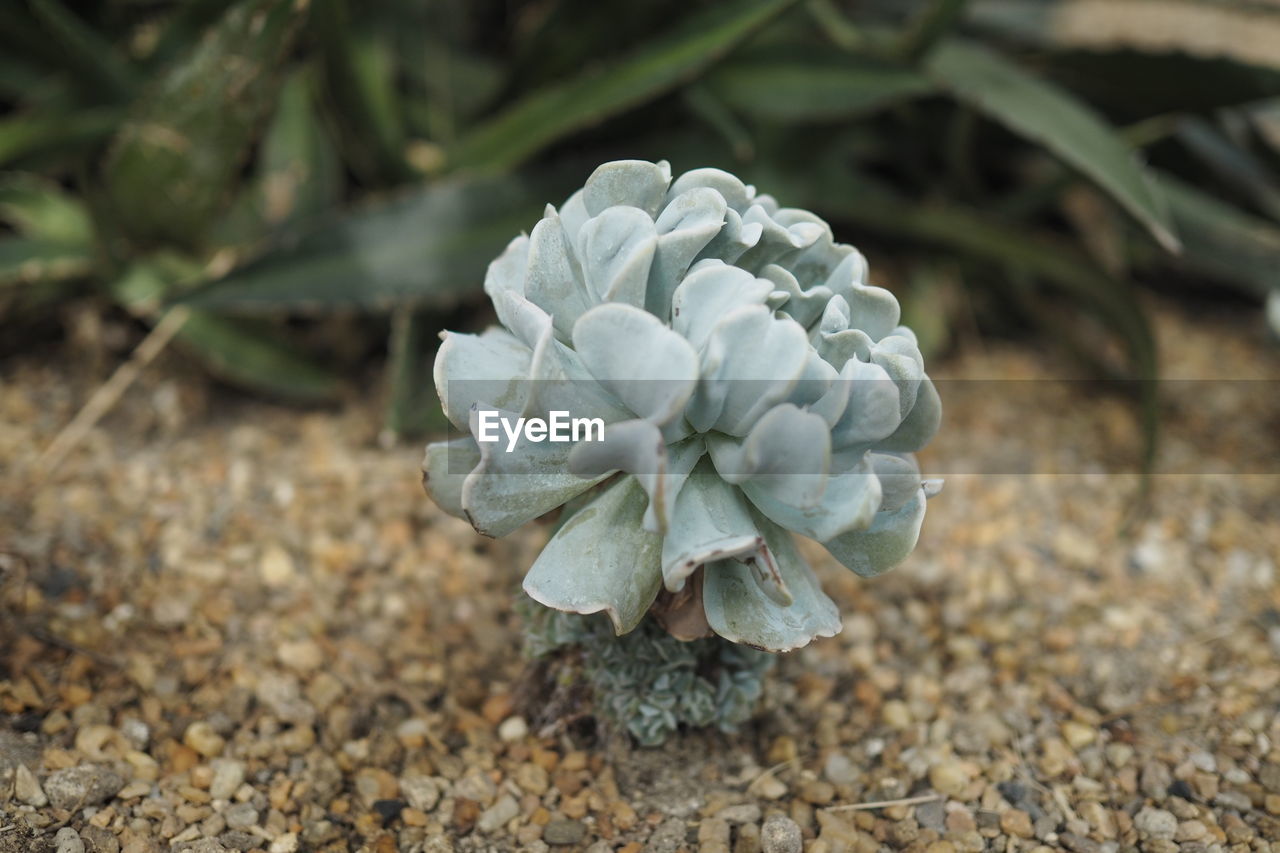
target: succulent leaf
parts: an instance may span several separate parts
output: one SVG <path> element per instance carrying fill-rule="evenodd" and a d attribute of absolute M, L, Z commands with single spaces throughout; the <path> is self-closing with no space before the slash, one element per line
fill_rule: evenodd
<path fill-rule="evenodd" d="M 893 294 L 868 283 L 866 261 L 855 248 L 836 242 L 828 225 L 809 211 L 786 208 L 725 171 L 701 168 L 673 178 L 668 164 L 630 160 L 604 164 L 558 208 L 550 206 L 528 236 L 516 237 L 490 266 L 484 283 L 501 326 L 479 335 L 446 335 L 434 374 L 451 423 L 473 435 L 429 447 L 424 464 L 428 492 L 446 511 L 466 517 L 482 533 L 498 536 L 571 500 L 583 506 L 554 535 L 526 577 L 525 590 L 538 602 L 573 613 L 607 612 L 619 634 L 635 628 L 650 608 L 677 637 L 704 636 L 708 626 L 725 639 L 779 652 L 839 631 L 839 616 L 791 540 L 792 532 L 820 541 L 837 560 L 860 575 L 874 576 L 905 558 L 916 545 L 933 481 L 923 481 L 911 453 L 925 446 L 940 426 L 941 402 Z M 618 716 L 641 738 L 748 698 L 731 682 L 684 685 L 676 667 L 663 685 L 662 698 L 618 692 Z M 479 439 L 473 403 L 508 417 L 547 418 L 558 411 L 603 422 L 601 439 L 570 444 L 513 434 L 509 449 Z M 587 490 L 611 477 L 616 479 L 599 496 Z"/>
<path fill-rule="evenodd" d="M 437 505 L 447 513 L 459 518 L 466 518 L 462 503 L 462 491 L 466 478 L 480 462 L 481 456 L 478 445 L 469 436 L 448 441 L 429 444 L 426 449 L 423 465 L 423 484 L 428 494 Z"/>
<path fill-rule="evenodd" d="M 923 486 L 918 486 L 910 498 L 897 509 L 877 511 L 870 528 L 849 532 L 823 543 L 824 547 L 841 563 L 862 577 L 874 577 L 900 563 L 915 548 L 924 518 L 926 493 Z"/>
<path fill-rule="evenodd" d="M 655 598 L 662 583 L 661 560 L 662 537 L 643 529 L 642 520 L 647 502 L 644 491 L 634 477 L 625 477 L 571 517 L 550 540 L 526 576 L 523 586 L 532 599 L 555 609 L 584 614 L 606 611 L 618 635 L 634 630 Z"/>
<path fill-rule="evenodd" d="M 789 533 L 757 515 L 757 524 L 792 596 L 790 606 L 781 606 L 768 595 L 746 564 L 732 560 L 719 561 L 706 566 L 703 593 L 706 616 L 713 630 L 721 637 L 756 648 L 782 652 L 802 647 L 816 636 L 834 636 L 841 628 L 837 607 L 822 591 L 815 575 L 796 548 Z"/>
<path fill-rule="evenodd" d="M 528 384 L 524 379 L 529 369 L 532 351 L 508 332 L 499 328 L 491 328 L 479 335 L 445 333 L 434 367 L 434 382 L 446 415 L 452 424 L 461 429 L 469 428 L 471 410 L 477 402 L 493 408 L 521 410 L 528 392 Z M 450 393 L 450 377 L 467 377 L 454 389 L 460 393 Z M 476 393 L 482 393 L 485 399 L 476 399 Z"/>
<path fill-rule="evenodd" d="M 568 459 L 573 445 L 546 441 L 534 442 L 521 432 L 512 452 L 504 452 L 503 445 L 479 441 L 480 461 L 464 482 L 461 492 L 461 503 L 466 516 L 478 532 L 491 537 L 500 537 L 560 506 L 604 479 L 603 475 L 583 479 L 569 472 Z M 471 426 L 473 436 L 479 432 L 474 408 Z M 516 413 L 498 411 L 501 416 L 513 421 L 518 417 Z"/>
<path fill-rule="evenodd" d="M 653 315 L 627 304 L 608 303 L 595 307 L 580 318 L 573 328 L 573 344 L 591 375 L 639 417 L 649 419 L 659 425 L 668 423 L 682 413 L 694 391 L 699 375 L 698 357 L 688 342 Z"/>
<path fill-rule="evenodd" d="M 759 553 L 765 550 L 764 540 L 756 528 L 743 495 L 720 477 L 709 460 L 704 458 L 695 469 L 677 496 L 670 526 L 663 540 L 662 567 L 665 586 L 671 593 L 684 589 L 687 578 L 704 565 L 712 561 Z M 771 555 L 761 558 L 772 561 Z"/>

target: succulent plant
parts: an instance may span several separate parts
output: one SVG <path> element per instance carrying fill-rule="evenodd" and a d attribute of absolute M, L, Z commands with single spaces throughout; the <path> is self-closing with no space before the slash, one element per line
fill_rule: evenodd
<path fill-rule="evenodd" d="M 585 681 L 591 692 L 596 714 L 631 735 L 643 746 L 657 746 L 681 726 L 716 726 L 721 732 L 732 733 L 751 717 L 764 690 L 764 677 L 775 662 L 775 656 L 715 638 L 678 642 L 648 619 L 627 635 L 614 639 L 611 621 L 599 615 L 581 616 L 534 606 L 519 608 L 525 620 L 525 650 L 530 657 L 556 659 L 556 654 L 570 648 L 580 650 L 581 658 L 558 662 L 556 683 L 566 678 Z"/>
<path fill-rule="evenodd" d="M 467 435 L 427 446 L 423 482 L 435 502 L 488 536 L 501 536 L 568 503 L 577 511 L 555 532 L 523 580 L 527 595 L 550 608 L 580 614 L 606 612 L 619 636 L 636 628 L 648 612 L 679 640 L 713 635 L 767 651 L 787 651 L 840 631 L 838 612 L 793 542 L 793 532 L 818 541 L 843 565 L 867 578 L 905 559 L 917 541 L 933 482 L 922 479 L 912 454 L 938 430 L 941 405 L 912 332 L 900 324 L 900 307 L 891 292 L 866 284 L 867 263 L 854 247 L 835 242 L 830 227 L 811 212 L 784 208 L 725 171 L 698 168 L 673 180 L 668 164 L 629 160 L 603 164 L 558 210 L 551 205 L 529 234 L 516 237 L 489 267 L 484 286 L 501 324 L 478 335 L 444 333 L 434 376 L 448 419 Z M 504 444 L 477 440 L 481 411 L 546 419 L 557 411 L 604 422 L 602 441 L 542 442 L 527 432 Z"/>

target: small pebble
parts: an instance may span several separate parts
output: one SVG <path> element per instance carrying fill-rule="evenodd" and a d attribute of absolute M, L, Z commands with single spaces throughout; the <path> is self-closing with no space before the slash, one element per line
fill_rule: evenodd
<path fill-rule="evenodd" d="M 498 727 L 498 734 L 500 739 L 505 742 L 515 742 L 524 739 L 528 733 L 528 725 L 524 718 L 520 716 L 512 716 L 504 720 Z"/>
<path fill-rule="evenodd" d="M 761 828 L 761 842 L 763 853 L 801 853 L 802 847 L 802 834 L 799 825 L 789 817 L 775 814 L 766 819 Z"/>
<path fill-rule="evenodd" d="M 215 799 L 230 799 L 245 780 L 245 766 L 243 762 L 230 759 L 217 759 L 210 764 L 213 770 L 213 777 L 209 787 L 209 795 Z"/>
<path fill-rule="evenodd" d="M 758 853 L 796 847 L 772 831 L 796 826 L 804 853 L 1052 853 L 1231 853 L 1268 850 L 1280 824 L 1280 735 L 1275 716 L 1277 533 L 1265 524 L 1272 492 L 1243 478 L 1197 477 L 1162 487 L 1160 512 L 1138 523 L 1133 547 L 1114 534 L 1130 499 L 1104 479 L 1037 490 L 1028 478 L 963 484 L 941 502 L 909 571 L 842 598 L 842 636 L 815 642 L 768 679 L 766 710 L 744 739 L 687 731 L 664 751 L 572 747 L 573 728 L 543 741 L 532 718 L 517 717 L 525 663 L 510 652 L 521 640 L 504 593 L 507 563 L 531 563 L 536 534 L 491 546 L 423 500 L 412 475 L 416 451 L 370 446 L 378 411 L 354 399 L 340 410 L 295 410 L 206 390 L 157 362 L 76 452 L 77 462 L 49 483 L 32 482 L 25 448 L 44 446 L 95 378 L 63 373 L 56 356 L 15 356 L 0 397 L 0 505 L 22 506 L 23 534 L 0 558 L 0 604 L 99 658 L 19 635 L 0 703 L 0 853 L 228 853 L 530 851 Z M 1069 396 L 1042 410 L 1010 395 L 968 403 L 955 394 L 935 465 L 998 454 L 1101 471 L 1089 442 L 1060 442 L 1063 421 L 1136 440 L 1128 415 Z M 1201 445 L 1241 471 L 1257 467 L 1259 424 L 1274 421 L 1271 401 L 1255 393 L 1239 413 L 1210 393 L 1191 395 L 1170 383 L 1170 464 L 1193 463 Z M 1155 330 L 1173 375 L 1252 375 L 1272 354 L 1209 315 L 1187 319 L 1152 302 Z M 992 349 L 978 367 L 995 375 L 1053 375 L 1040 353 Z M 108 317 L 103 352 L 121 353 L 138 330 Z M 931 802 L 852 811 L 830 806 L 929 794 Z M 1221 615 L 1262 630 L 1219 636 Z M 963 376 L 976 368 L 961 355 L 945 368 Z M 176 434 L 165 410 L 186 419 Z"/>
<path fill-rule="evenodd" d="M 399 789 L 412 807 L 425 813 L 429 813 L 434 810 L 440 798 L 440 792 L 439 788 L 433 779 L 427 776 L 419 775 L 411 775 L 400 778 Z"/>
<path fill-rule="evenodd" d="M 1076 721 L 1068 721 L 1062 724 L 1061 730 L 1063 737 L 1073 750 L 1079 750 L 1095 742 L 1097 738 L 1097 731 L 1092 727 Z"/>
<path fill-rule="evenodd" d="M 766 773 L 755 781 L 751 786 L 750 790 L 760 797 L 767 800 L 777 800 L 787 795 L 788 786 L 771 773 Z"/>
<path fill-rule="evenodd" d="M 238 803 L 227 808 L 223 814 L 229 828 L 243 830 L 257 825 L 259 820 L 259 811 L 250 803 Z"/>
<path fill-rule="evenodd" d="M 48 802 L 47 796 L 35 776 L 23 763 L 19 762 L 15 769 L 13 793 L 19 802 L 35 807 L 44 807 Z"/>
<path fill-rule="evenodd" d="M 828 781 L 836 785 L 850 785 L 857 781 L 860 774 L 855 764 L 842 752 L 832 752 L 827 758 L 824 764 L 823 772 Z"/>
<path fill-rule="evenodd" d="M 1019 809 L 1009 809 L 1000 815 L 999 825 L 1004 832 L 1023 838 L 1030 838 L 1034 835 L 1032 819 L 1028 813 Z"/>
<path fill-rule="evenodd" d="M 730 853 L 730 825 L 725 821 L 718 818 L 708 818 L 701 822 L 698 829 L 698 847 L 699 853 Z"/>
<path fill-rule="evenodd" d="M 933 800 L 915 806 L 915 818 L 922 827 L 941 833 L 945 831 L 945 803 L 941 800 Z"/>
<path fill-rule="evenodd" d="M 1134 826 L 1142 837 L 1156 839 L 1172 839 L 1177 832 L 1178 822 L 1175 816 L 1167 810 L 1145 807 L 1134 816 Z"/>
<path fill-rule="evenodd" d="M 481 813 L 476 825 L 477 830 L 485 834 L 490 834 L 504 826 L 520 813 L 519 803 L 510 795 L 503 795 L 491 806 Z"/>
<path fill-rule="evenodd" d="M 761 810 L 759 806 L 753 803 L 745 803 L 726 807 L 715 813 L 716 817 L 731 824 L 737 824 L 757 823 L 761 818 Z"/>
<path fill-rule="evenodd" d="M 929 777 L 930 783 L 938 792 L 951 796 L 957 795 L 967 787 L 971 779 L 968 769 L 958 760 L 944 760 L 932 766 L 929 770 Z"/>
<path fill-rule="evenodd" d="M 548 822 L 543 831 L 543 839 L 546 843 L 556 845 L 570 845 L 580 843 L 585 835 L 586 827 L 581 821 L 569 819 L 559 819 Z"/>
<path fill-rule="evenodd" d="M 184 733 L 183 742 L 201 755 L 207 757 L 215 757 L 220 755 L 225 745 L 225 741 L 207 721 L 197 721 L 190 724 Z"/>
<path fill-rule="evenodd" d="M 96 805 L 114 796 L 124 786 L 124 779 L 109 766 L 88 764 L 71 767 L 56 771 L 49 775 L 42 786 L 50 803 L 56 808 L 68 810 Z"/>
<path fill-rule="evenodd" d="M 805 780 L 800 783 L 798 792 L 799 796 L 803 801 L 813 805 L 821 806 L 831 803 L 835 795 L 835 791 L 832 783 L 815 780 Z"/>
<path fill-rule="evenodd" d="M 1221 791 L 1214 799 L 1214 804 L 1219 807 L 1231 809 L 1244 813 L 1252 810 L 1252 803 L 1248 795 L 1238 791 Z"/>
<path fill-rule="evenodd" d="M 1158 761 L 1151 761 L 1143 766 L 1140 778 L 1140 786 L 1143 793 L 1148 797 L 1157 802 L 1163 801 L 1168 794 L 1168 789 L 1173 780 L 1171 772 L 1166 765 Z"/>
<path fill-rule="evenodd" d="M 299 849 L 299 838 L 297 834 L 292 832 L 286 832 L 276 837 L 271 843 L 268 849 L 270 853 L 296 853 Z"/>
<path fill-rule="evenodd" d="M 79 834 L 73 829 L 69 827 L 62 827 L 56 834 L 54 840 L 56 847 L 56 853 L 85 853 L 85 845 Z"/>

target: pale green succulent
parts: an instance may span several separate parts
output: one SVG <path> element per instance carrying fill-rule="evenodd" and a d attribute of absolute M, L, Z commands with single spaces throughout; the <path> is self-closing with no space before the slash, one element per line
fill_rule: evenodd
<path fill-rule="evenodd" d="M 596 712 L 647 747 L 661 744 L 682 725 L 697 727 L 715 725 L 721 732 L 732 733 L 751 717 L 764 690 L 764 679 L 776 656 L 714 638 L 680 643 L 650 623 L 642 622 L 635 631 L 612 641 L 613 627 L 603 616 L 581 616 L 550 610 L 529 602 L 527 607 L 517 607 L 524 620 L 526 653 L 532 657 L 549 658 L 558 669 L 555 681 L 583 679 L 590 687 Z M 570 655 L 568 664 L 556 658 L 572 648 L 580 653 L 580 663 Z"/>
<path fill-rule="evenodd" d="M 724 171 L 699 168 L 673 180 L 666 162 L 620 161 L 602 165 L 558 211 L 551 205 L 529 235 L 515 238 L 489 268 L 484 285 L 501 323 L 479 335 L 446 333 L 435 364 L 436 385 L 451 423 L 470 435 L 427 447 L 424 483 L 435 502 L 488 536 L 500 536 L 571 501 L 582 504 L 552 537 L 524 579 L 524 590 L 536 601 L 564 612 L 607 613 L 619 635 L 630 631 L 651 611 L 672 634 L 685 640 L 711 634 L 769 651 L 788 651 L 841 629 L 837 610 L 796 548 L 792 532 L 817 540 L 845 567 L 871 577 L 901 561 L 916 545 L 932 484 L 922 480 L 911 452 L 925 445 L 940 425 L 940 403 L 911 330 L 901 326 L 899 304 L 889 291 L 866 284 L 866 261 L 852 246 L 836 243 L 827 224 L 810 212 L 784 208 Z M 547 419 L 554 410 L 605 421 L 603 440 L 573 444 L 518 438 L 513 447 L 475 440 L 481 409 Z"/>

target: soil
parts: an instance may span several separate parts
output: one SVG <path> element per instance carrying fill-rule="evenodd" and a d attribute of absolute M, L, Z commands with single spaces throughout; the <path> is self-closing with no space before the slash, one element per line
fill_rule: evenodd
<path fill-rule="evenodd" d="M 1164 449 L 1145 512 L 1140 512 L 1140 428 L 1130 399 L 1090 384 L 1039 381 L 1070 372 L 1054 355 L 1009 345 L 974 346 L 933 371 L 944 380 L 945 426 L 921 466 L 946 478 L 914 555 L 893 573 L 864 582 L 806 547 L 844 618 L 844 632 L 785 657 L 771 677 L 759 718 L 736 736 L 688 731 L 662 749 L 637 749 L 599 724 L 539 728 L 518 712 L 523 662 L 513 596 L 546 531 L 536 526 L 496 543 L 438 512 L 420 492 L 420 447 L 380 443 L 377 401 L 358 397 L 333 410 L 300 410 L 246 397 L 204 381 L 178 353 L 165 353 L 54 473 L 36 459 L 111 368 L 70 347 L 0 364 L 0 852 L 541 850 L 872 851 L 1280 851 L 1280 393 L 1280 359 L 1256 316 L 1193 317 L 1157 308 L 1166 376 Z"/>

